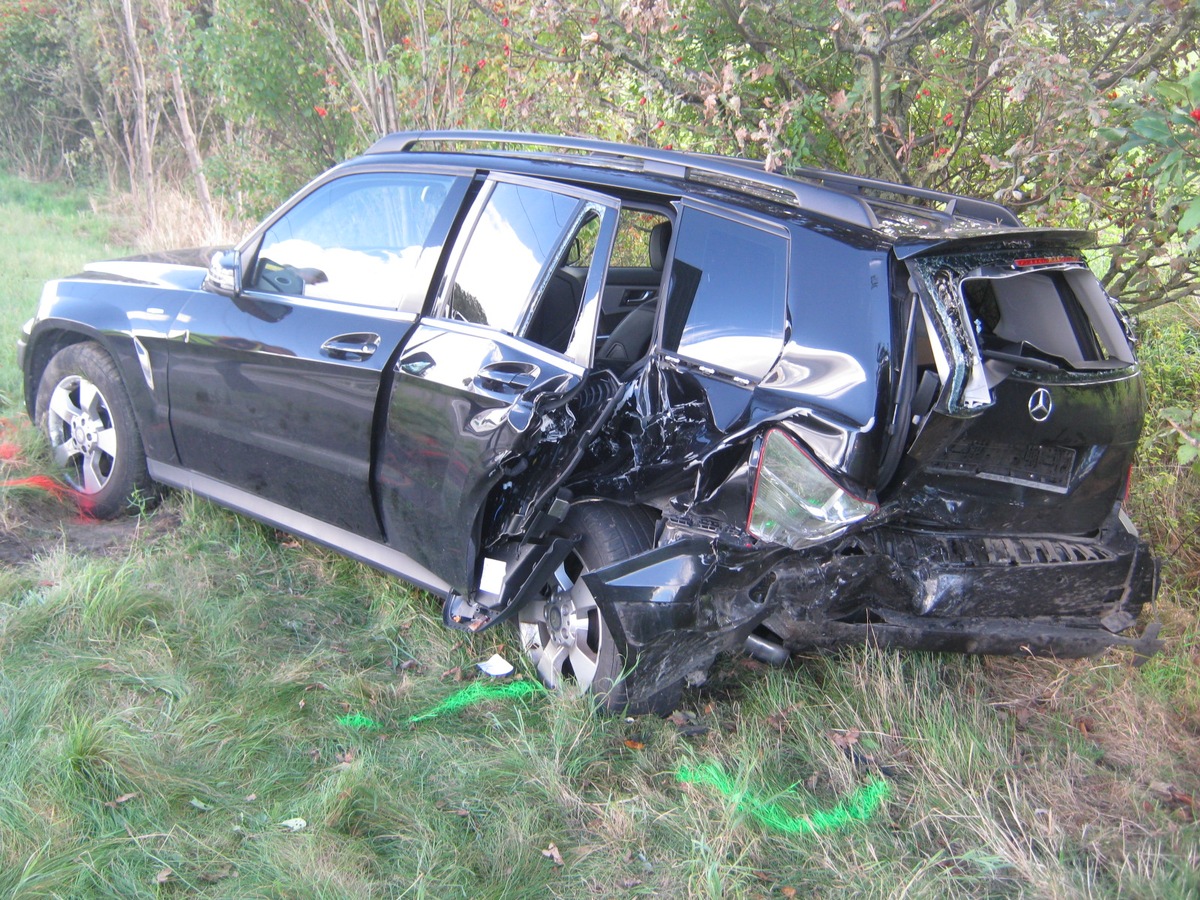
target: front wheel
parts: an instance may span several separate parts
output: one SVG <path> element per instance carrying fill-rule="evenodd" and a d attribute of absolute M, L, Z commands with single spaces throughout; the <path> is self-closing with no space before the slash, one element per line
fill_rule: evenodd
<path fill-rule="evenodd" d="M 47 437 L 54 462 L 60 467 L 68 484 L 80 495 L 81 507 L 98 518 L 112 518 L 135 509 L 135 500 L 148 501 L 154 497 L 153 484 L 148 476 L 144 450 L 130 402 L 113 360 L 98 344 L 87 342 L 68 346 L 53 356 L 40 379 L 35 408 L 37 424 Z"/>
<path fill-rule="evenodd" d="M 546 686 L 559 689 L 573 683 L 578 691 L 593 693 L 607 710 L 618 711 L 627 708 L 625 685 L 620 678 L 623 661 L 610 629 L 582 576 L 647 550 L 652 545 L 654 521 L 642 511 L 601 503 L 584 503 L 573 509 L 563 525 L 563 533 L 583 535 L 580 543 L 560 567 L 540 598 L 528 603 L 518 615 L 521 642 Z"/>

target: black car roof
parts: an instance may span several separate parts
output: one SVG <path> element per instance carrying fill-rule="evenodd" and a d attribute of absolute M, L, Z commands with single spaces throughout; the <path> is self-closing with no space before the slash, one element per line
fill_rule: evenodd
<path fill-rule="evenodd" d="M 647 181 L 647 189 L 669 181 L 678 191 L 704 193 L 713 188 L 753 203 L 764 201 L 873 232 L 890 241 L 906 238 L 927 238 L 963 228 L 1001 231 L 1022 226 L 1014 212 L 998 203 L 880 180 L 813 168 L 794 168 L 785 174 L 766 171 L 762 162 L 746 159 L 650 148 L 586 138 L 489 131 L 396 132 L 377 141 L 367 152 L 366 158 L 383 154 L 442 153 L 493 160 L 500 158 L 521 168 L 520 163 L 556 163 L 580 170 L 575 178 L 612 183 L 609 178 L 596 178 L 598 170 L 620 173 L 623 182 Z"/>

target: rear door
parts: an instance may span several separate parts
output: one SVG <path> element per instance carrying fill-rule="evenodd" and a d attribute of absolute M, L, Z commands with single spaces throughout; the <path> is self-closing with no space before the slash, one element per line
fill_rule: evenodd
<path fill-rule="evenodd" d="M 276 504 L 377 541 L 382 535 L 371 492 L 370 471 L 376 409 L 390 360 L 416 323 L 442 243 L 470 180 L 450 173 L 356 172 L 323 183 L 281 213 L 266 228 L 237 297 L 198 293 L 178 318 L 170 352 L 169 373 L 172 430 L 182 465 Z"/>
<path fill-rule="evenodd" d="M 611 198 L 560 185 L 511 176 L 491 176 L 478 195 L 450 255 L 433 316 L 423 319 L 399 357 L 387 410 L 387 431 L 378 471 L 382 512 L 389 545 L 415 559 L 467 596 L 478 587 L 477 565 L 481 548 L 505 518 L 521 512 L 495 500 L 517 478 L 529 489 L 508 504 L 527 502 L 540 475 L 530 469 L 529 452 L 541 444 L 571 441 L 578 430 L 567 405 L 588 376 L 595 342 L 603 276 L 616 227 L 618 203 Z"/>

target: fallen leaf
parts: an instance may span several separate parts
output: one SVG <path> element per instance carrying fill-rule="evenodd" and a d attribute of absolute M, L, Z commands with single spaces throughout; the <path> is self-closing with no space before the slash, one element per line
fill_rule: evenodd
<path fill-rule="evenodd" d="M 347 764 L 351 763 L 355 760 L 356 756 L 355 750 L 352 748 L 348 748 L 343 752 L 335 754 L 335 761 L 340 764 Z"/>
<path fill-rule="evenodd" d="M 461 681 L 462 678 L 461 667 L 454 667 L 443 672 L 440 677 L 443 679 L 450 678 L 454 681 Z"/>
<path fill-rule="evenodd" d="M 1190 822 L 1194 817 L 1195 807 L 1194 796 L 1171 784 L 1163 782 L 1151 782 L 1149 786 L 1151 793 L 1157 795 L 1162 803 L 1180 813 Z"/>
<path fill-rule="evenodd" d="M 794 898 L 797 894 L 797 890 L 791 886 L 781 888 L 781 892 L 784 897 L 789 898 Z"/>
<path fill-rule="evenodd" d="M 676 710 L 668 717 L 670 722 L 678 727 L 683 727 L 695 721 L 695 717 L 690 714 L 680 710 Z"/>
<path fill-rule="evenodd" d="M 645 749 L 645 743 L 630 739 L 624 741 L 624 745 L 631 750 L 639 751 Z"/>
<path fill-rule="evenodd" d="M 213 884 L 225 879 L 238 876 L 238 871 L 230 865 L 226 865 L 218 869 L 212 871 L 199 873 L 197 877 L 202 882 Z"/>
<path fill-rule="evenodd" d="M 792 713 L 796 708 L 796 706 L 791 706 L 778 710 L 767 717 L 767 723 L 778 730 L 782 731 L 786 725 L 789 718 Z"/>
<path fill-rule="evenodd" d="M 860 735 L 860 731 L 856 729 L 849 729 L 847 730 L 832 731 L 828 733 L 829 740 L 837 747 L 843 750 L 848 750 L 858 743 Z"/>
<path fill-rule="evenodd" d="M 156 884 L 164 884 L 168 882 L 174 874 L 172 869 L 168 867 L 165 867 L 158 872 L 155 877 Z"/>
<path fill-rule="evenodd" d="M 1088 736 L 1096 730 L 1096 720 L 1090 717 L 1082 716 L 1075 719 L 1073 724 L 1083 735 Z"/>
<path fill-rule="evenodd" d="M 213 807 L 194 797 L 189 800 L 191 806 L 203 812 L 211 811 Z"/>
<path fill-rule="evenodd" d="M 1174 789 L 1172 785 L 1164 782 L 1155 781 L 1150 783 L 1148 787 L 1150 792 L 1164 796 L 1169 799 Z"/>
<path fill-rule="evenodd" d="M 139 796 L 140 795 L 136 792 L 123 794 L 112 800 L 105 802 L 103 805 L 107 807 L 115 809 L 119 806 Z"/>
<path fill-rule="evenodd" d="M 322 682 L 312 682 L 305 686 L 304 691 L 309 692 L 315 690 L 329 690 L 328 686 Z"/>
<path fill-rule="evenodd" d="M 555 866 L 564 866 L 564 861 L 555 843 L 550 843 L 547 849 L 541 851 L 543 856 L 551 860 Z"/>
<path fill-rule="evenodd" d="M 244 797 L 245 802 L 251 802 L 257 799 L 257 796 L 254 792 Z"/>

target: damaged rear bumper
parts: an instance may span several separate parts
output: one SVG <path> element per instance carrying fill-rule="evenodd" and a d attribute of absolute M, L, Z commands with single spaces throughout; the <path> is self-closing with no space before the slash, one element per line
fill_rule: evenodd
<path fill-rule="evenodd" d="M 1111 647 L 1128 647 L 1144 658 L 1160 649 L 1153 625 L 1140 636 L 1123 635 L 1158 589 L 1158 566 L 1126 516 L 1116 508 L 1098 535 L 1088 537 L 951 534 L 884 527 L 842 540 L 835 546 L 801 553 L 776 547 L 751 550 L 724 549 L 708 535 L 685 537 L 585 577 L 632 670 L 626 684 L 631 703 L 643 701 L 682 680 L 700 680 L 720 652 L 741 649 L 756 628 L 787 651 L 865 643 L 919 650 L 1003 655 L 1028 654 L 1074 657 L 1093 655 Z"/>

